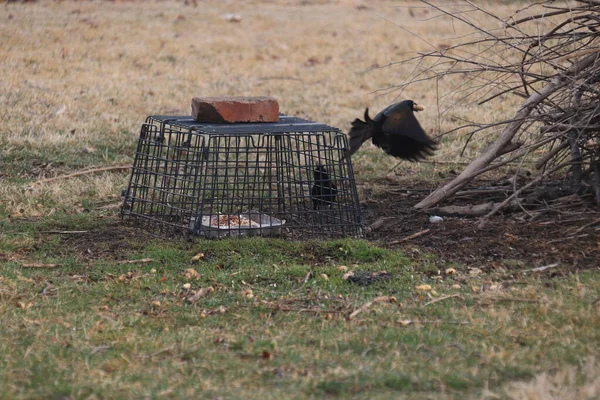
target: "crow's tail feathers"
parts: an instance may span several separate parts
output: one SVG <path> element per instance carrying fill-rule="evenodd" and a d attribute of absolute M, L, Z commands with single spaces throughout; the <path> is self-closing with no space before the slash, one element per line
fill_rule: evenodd
<path fill-rule="evenodd" d="M 365 122 L 357 118 L 352 123 L 352 127 L 349 133 L 349 150 L 347 154 L 342 157 L 342 159 L 349 156 L 353 154 L 360 148 L 362 144 L 373 136 L 373 129 L 374 121 L 369 117 L 368 112 L 368 108 L 366 108 L 364 115 Z"/>

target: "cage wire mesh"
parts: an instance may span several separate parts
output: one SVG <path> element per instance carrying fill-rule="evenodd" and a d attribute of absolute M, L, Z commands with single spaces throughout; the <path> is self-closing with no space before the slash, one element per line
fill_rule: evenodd
<path fill-rule="evenodd" d="M 297 239 L 351 237 L 362 237 L 360 206 L 350 158 L 342 158 L 347 150 L 347 137 L 336 128 L 298 118 L 281 115 L 278 123 L 245 123 L 237 124 L 199 123 L 190 117 L 150 116 L 142 126 L 129 183 L 123 194 L 122 215 L 136 224 L 158 233 L 174 233 L 216 238 L 228 236 L 255 235 L 279 235 Z"/>

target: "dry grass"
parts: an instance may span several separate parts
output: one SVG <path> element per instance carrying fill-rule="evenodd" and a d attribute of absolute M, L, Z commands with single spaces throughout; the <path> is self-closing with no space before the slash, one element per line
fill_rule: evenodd
<path fill-rule="evenodd" d="M 506 392 L 509 398 L 517 400 L 574 400 L 593 399 L 600 394 L 600 368 L 597 361 L 594 357 L 590 357 L 582 361 L 582 368 L 571 367 L 561 368 L 558 372 L 550 374 L 544 373 L 537 376 L 532 380 L 528 382 L 511 383 Z"/>
<path fill-rule="evenodd" d="M 400 98 L 410 98 L 429 107 L 419 118 L 432 136 L 451 128 L 456 121 L 451 115 L 437 119 L 436 90 L 429 85 L 416 85 L 405 93 L 378 91 L 398 84 L 408 77 L 413 66 L 388 65 L 404 59 L 418 50 L 440 45 L 470 32 L 464 27 L 456 26 L 416 3 L 374 1 L 359 7 L 355 1 L 320 2 L 280 1 L 251 1 L 239 2 L 203 1 L 195 8 L 179 2 L 108 3 L 42 2 L 34 4 L 7 4 L 0 8 L 0 33 L 3 39 L 0 55 L 3 77 L 0 81 L 0 102 L 3 126 L 0 131 L 1 157 L 12 165 L 7 184 L 0 194 L 0 202 L 8 203 L 7 213 L 37 215 L 54 207 L 73 209 L 74 198 L 62 195 L 63 187 L 74 186 L 73 191 L 89 190 L 91 199 L 100 200 L 107 187 L 101 180 L 81 178 L 72 183 L 54 183 L 23 196 L 20 183 L 38 177 L 30 173 L 33 159 L 53 164 L 47 174 L 54 175 L 93 165 L 103 165 L 130 161 L 139 127 L 148 114 L 189 114 L 192 96 L 249 95 L 271 95 L 278 99 L 283 112 L 322 121 L 347 131 L 353 119 L 360 116 L 367 105 L 375 112 Z M 374 149 L 368 149 L 354 161 L 363 175 L 384 174 L 395 162 Z M 476 111 L 477 117 L 487 120 L 503 118 L 513 105 L 508 101 L 504 107 L 476 110 L 470 107 L 456 111 L 466 118 Z M 458 135 L 445 141 L 436 160 L 457 160 L 465 139 Z M 231 12 L 239 13 L 243 19 L 240 23 L 227 22 L 220 16 Z M 108 188 L 116 194 L 125 181 L 123 173 L 120 180 L 112 179 Z M 50 199 L 54 205 L 35 209 L 41 198 Z M 482 143 L 473 143 L 465 153 L 470 158 Z M 493 6 L 496 12 L 507 14 L 511 6 Z"/>
<path fill-rule="evenodd" d="M 345 131 L 367 105 L 375 112 L 400 98 L 410 98 L 429 107 L 419 118 L 432 136 L 453 127 L 453 118 L 504 119 L 514 108 L 510 100 L 494 109 L 465 107 L 452 116 L 437 117 L 436 88 L 415 85 L 403 94 L 384 90 L 405 80 L 413 66 L 390 65 L 431 44 L 438 46 L 470 32 L 422 8 L 420 3 L 385 1 L 203 1 L 195 8 L 179 2 L 44 2 L 0 5 L 0 69 L 0 272 L 0 352 L 5 357 L 0 366 L 2 393 L 15 398 L 49 397 L 110 398 L 231 396 L 248 398 L 315 397 L 342 395 L 365 397 L 449 398 L 459 394 L 473 395 L 492 382 L 490 397 L 547 398 L 557 393 L 598 394 L 598 380 L 585 371 L 598 372 L 597 363 L 570 369 L 587 355 L 596 355 L 598 312 L 590 305 L 600 289 L 591 272 L 584 283 L 590 291 L 579 297 L 573 276 L 549 288 L 536 279 L 528 280 L 525 287 L 503 295 L 526 297 L 530 288 L 544 298 L 538 303 L 503 303 L 493 294 L 473 292 L 470 287 L 488 285 L 487 276 L 459 279 L 461 296 L 420 308 L 430 298 L 412 290 L 416 284 L 431 283 L 441 296 L 454 293 L 455 277 L 439 281 L 421 273 L 432 265 L 358 242 L 322 243 L 314 246 L 256 240 L 241 245 L 236 253 L 229 242 L 212 242 L 201 249 L 130 237 L 117 230 L 93 236 L 112 209 L 127 178 L 124 172 L 89 175 L 31 187 L 32 181 L 92 167 L 131 162 L 140 125 L 148 114 L 189 114 L 192 96 L 271 95 L 279 100 L 282 112 L 328 123 Z M 282 299 L 324 308 L 342 305 L 354 310 L 381 292 L 397 295 L 405 308 L 381 305 L 350 323 L 337 315 L 272 312 L 259 297 L 275 302 Z M 198 250 L 214 252 L 214 258 L 197 267 L 203 275 L 195 286 L 220 285 L 213 298 L 193 307 L 181 298 L 182 271 L 191 266 L 190 259 Z M 373 270 L 387 268 L 399 278 L 382 286 L 359 290 L 342 280 L 336 266 L 341 263 Z M 354 158 L 359 180 L 385 175 L 395 162 L 369 146 Z M 435 160 L 457 161 L 466 138 L 459 134 L 445 139 Z M 115 264 L 113 258 L 153 257 L 155 263 L 137 268 Z M 61 238 L 41 234 L 40 230 L 88 230 L 91 236 Z M 23 261 L 61 263 L 61 268 L 37 270 L 20 268 Z M 409 165 L 402 172 L 437 174 L 436 166 Z M 199 312 L 225 305 L 228 312 L 201 319 Z M 251 300 L 240 297 L 240 289 L 250 286 L 260 295 Z M 220 17 L 233 11 L 243 17 L 240 23 L 227 22 Z M 493 4 L 494 12 L 506 15 L 515 7 Z M 443 321 L 402 326 L 402 319 Z M 465 154 L 468 159 L 485 143 L 472 143 Z M 308 269 L 317 273 L 307 284 L 302 283 Z M 465 319 L 472 323 L 466 326 L 451 323 Z M 510 384 L 540 374 L 530 382 Z M 322 272 L 331 276 L 328 281 L 318 278 Z M 263 356 L 265 350 L 274 354 L 273 360 Z"/>

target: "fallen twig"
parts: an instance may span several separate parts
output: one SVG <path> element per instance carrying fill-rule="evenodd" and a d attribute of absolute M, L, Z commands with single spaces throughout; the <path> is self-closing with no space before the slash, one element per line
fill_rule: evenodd
<path fill-rule="evenodd" d="M 497 213 L 500 209 L 516 199 L 523 191 L 532 186 L 546 177 L 566 166 L 568 163 L 562 164 L 556 167 L 551 170 L 548 170 L 517 190 L 510 196 L 502 202 L 494 206 L 494 208 L 481 218 L 478 224 L 478 228 L 482 229 L 492 216 Z"/>
<path fill-rule="evenodd" d="M 290 76 L 267 76 L 265 77 L 260 77 L 259 80 L 290 80 L 294 81 L 303 82 L 303 80 L 302 79 Z"/>
<path fill-rule="evenodd" d="M 22 264 L 22 267 L 27 268 L 53 268 L 61 266 L 63 264 L 54 264 L 34 263 L 25 263 L 27 264 Z"/>
<path fill-rule="evenodd" d="M 548 244 L 566 241 L 580 238 L 587 237 L 590 235 L 588 234 L 583 234 L 581 235 L 577 235 L 565 237 L 563 237 L 556 239 L 551 240 L 546 243 Z"/>
<path fill-rule="evenodd" d="M 188 302 L 192 303 L 192 304 L 196 302 L 201 298 L 206 296 L 211 293 L 214 292 L 214 288 L 212 286 L 205 288 L 201 288 L 194 294 L 187 298 Z"/>
<path fill-rule="evenodd" d="M 344 310 L 327 309 L 311 308 L 295 308 L 282 306 L 278 306 L 278 307 L 272 309 L 275 310 L 288 312 L 311 313 L 342 313 L 346 311 Z"/>
<path fill-rule="evenodd" d="M 366 303 L 351 313 L 346 319 L 351 320 L 356 317 L 356 315 L 369 309 L 374 303 L 385 302 L 397 302 L 396 298 L 392 296 L 380 296 L 373 299 L 373 300 Z"/>
<path fill-rule="evenodd" d="M 142 258 L 144 259 L 132 260 L 127 260 L 117 261 L 116 264 L 130 264 L 147 263 L 152 262 L 155 260 L 151 258 Z"/>
<path fill-rule="evenodd" d="M 387 223 L 387 221 L 392 218 L 387 218 L 383 217 L 381 218 L 380 218 L 364 229 L 367 234 L 378 229 L 382 227 L 386 221 Z"/>
<path fill-rule="evenodd" d="M 541 272 L 547 269 L 550 269 L 559 266 L 559 263 L 555 263 L 544 266 L 538 267 L 531 269 L 526 270 L 523 272 Z"/>
<path fill-rule="evenodd" d="M 485 188 L 475 189 L 469 189 L 460 191 L 456 193 L 455 197 L 468 197 L 484 195 L 488 195 L 496 193 L 505 193 L 509 191 L 513 190 L 513 188 L 508 186 L 500 186 L 496 187 Z"/>
<path fill-rule="evenodd" d="M 465 321 L 445 320 L 402 320 L 404 321 L 399 321 L 399 324 L 406 326 L 414 324 L 450 324 L 465 325 L 469 325 L 470 323 L 469 321 Z"/>
<path fill-rule="evenodd" d="M 575 235 L 579 233 L 585 229 L 589 227 L 600 223 L 600 218 L 598 219 L 596 219 L 578 228 L 574 231 L 573 232 L 569 232 L 570 235 Z"/>
<path fill-rule="evenodd" d="M 137 355 L 134 357 L 139 358 L 151 358 L 155 356 L 159 355 L 163 353 L 169 352 L 175 348 L 175 346 L 173 345 L 168 347 L 167 347 L 154 353 L 147 355 L 141 354 L 143 355 Z"/>
<path fill-rule="evenodd" d="M 456 177 L 450 182 L 438 188 L 414 207 L 418 209 L 427 209 L 433 207 L 457 192 L 476 177 L 486 171 L 486 167 L 496 168 L 498 165 L 492 165 L 492 161 L 496 160 L 507 146 L 510 148 L 512 141 L 533 111 L 546 101 L 551 95 L 564 88 L 572 85 L 572 77 L 592 66 L 597 62 L 597 54 L 593 53 L 575 62 L 560 74 L 552 77 L 546 85 L 528 96 L 511 119 L 505 125 L 497 140 L 491 145 L 478 157 L 474 160 Z M 512 196 L 489 213 L 480 224 L 481 227 L 488 218 L 518 195 L 521 191 L 516 191 Z"/>
<path fill-rule="evenodd" d="M 41 233 L 54 234 L 82 234 L 90 232 L 88 231 L 64 231 L 51 230 L 47 231 L 41 231 Z"/>
<path fill-rule="evenodd" d="M 91 169 L 77 172 L 65 175 L 61 175 L 51 178 L 43 179 L 32 183 L 34 186 L 39 184 L 52 182 L 58 180 L 71 178 L 87 174 L 119 170 L 123 170 L 130 169 L 131 165 L 121 165 L 105 167 Z"/>
<path fill-rule="evenodd" d="M 488 202 L 482 204 L 462 206 L 448 206 L 435 208 L 428 210 L 431 214 L 442 216 L 482 216 L 494 209 L 494 207 L 500 203 Z"/>
<path fill-rule="evenodd" d="M 415 238 L 423 235 L 429 232 L 430 230 L 431 229 L 427 229 L 420 231 L 410 235 L 404 238 L 386 243 L 389 245 L 393 245 L 401 243 Z"/>
<path fill-rule="evenodd" d="M 479 302 L 486 302 L 486 300 L 489 300 L 499 302 L 513 302 L 532 303 L 539 303 L 539 300 L 535 299 L 531 299 L 517 298 L 502 297 L 494 298 L 489 297 L 484 299 L 483 299 Z"/>
<path fill-rule="evenodd" d="M 123 202 L 119 201 L 120 202 L 105 205 L 96 207 L 95 210 L 107 210 L 119 208 L 123 205 Z"/>
<path fill-rule="evenodd" d="M 457 293 L 455 294 L 449 295 L 434 299 L 434 300 L 428 302 L 421 305 L 421 307 L 424 307 L 438 302 L 451 298 L 458 297 L 461 295 Z"/>
<path fill-rule="evenodd" d="M 313 274 L 311 270 L 309 270 L 306 275 L 301 286 L 293 290 L 292 292 L 295 293 L 303 289 L 306 284 L 310 279 Z"/>
<path fill-rule="evenodd" d="M 535 164 L 535 168 L 539 170 L 540 169 L 542 168 L 552 159 L 560 152 L 569 147 L 569 143 L 568 142 L 564 142 L 559 145 L 555 147 L 540 158 Z"/>
<path fill-rule="evenodd" d="M 303 281 L 304 284 L 306 284 L 312 275 L 312 271 L 310 270 L 309 270 L 306 275 Z"/>

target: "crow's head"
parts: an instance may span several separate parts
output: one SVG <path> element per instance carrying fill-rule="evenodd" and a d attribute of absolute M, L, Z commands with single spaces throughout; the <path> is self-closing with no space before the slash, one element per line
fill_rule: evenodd
<path fill-rule="evenodd" d="M 409 111 L 417 112 L 425 110 L 425 107 L 421 105 L 415 103 L 414 101 L 410 100 L 404 100 L 396 105 L 397 109 L 399 110 L 406 111 L 411 110 Z"/>
<path fill-rule="evenodd" d="M 314 171 L 314 180 L 317 181 L 325 181 L 329 179 L 328 174 L 326 168 L 322 165 L 317 165 Z"/>

